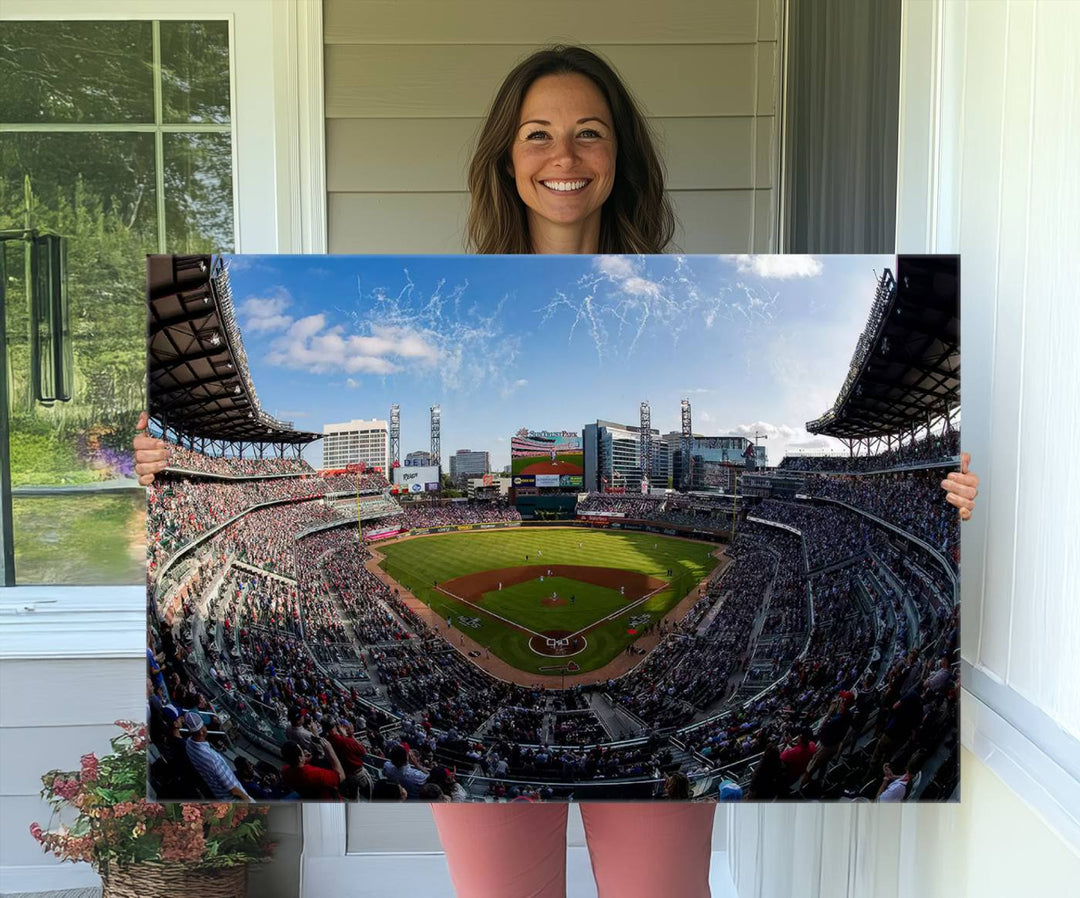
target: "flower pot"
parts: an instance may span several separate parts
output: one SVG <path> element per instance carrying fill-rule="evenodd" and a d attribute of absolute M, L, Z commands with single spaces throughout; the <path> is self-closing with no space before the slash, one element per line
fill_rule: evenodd
<path fill-rule="evenodd" d="M 124 869 L 114 866 L 102 877 L 102 898 L 201 898 L 246 898 L 247 866 L 241 865 L 217 869 L 204 869 L 175 864 L 164 864 L 148 862 L 131 865 Z"/>

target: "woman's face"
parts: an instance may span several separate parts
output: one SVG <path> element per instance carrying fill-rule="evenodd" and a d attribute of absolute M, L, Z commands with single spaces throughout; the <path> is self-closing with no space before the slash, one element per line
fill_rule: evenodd
<path fill-rule="evenodd" d="M 602 93 L 589 78 L 577 73 L 542 76 L 534 82 L 525 95 L 519 114 L 519 122 L 511 150 L 511 165 L 518 192 L 527 209 L 531 233 L 535 239 L 538 228 L 553 227 L 562 229 L 592 224 L 598 228 L 601 210 L 613 187 L 617 149 L 612 115 Z"/>

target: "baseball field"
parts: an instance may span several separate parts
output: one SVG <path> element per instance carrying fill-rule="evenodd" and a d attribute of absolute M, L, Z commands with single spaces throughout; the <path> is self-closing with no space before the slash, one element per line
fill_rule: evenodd
<path fill-rule="evenodd" d="M 697 586 L 717 564 L 716 545 L 641 533 L 562 528 L 550 529 L 513 529 L 442 534 L 380 545 L 383 571 L 410 592 L 451 623 L 454 631 L 460 631 L 515 668 L 530 673 L 586 672 L 604 666 Z"/>

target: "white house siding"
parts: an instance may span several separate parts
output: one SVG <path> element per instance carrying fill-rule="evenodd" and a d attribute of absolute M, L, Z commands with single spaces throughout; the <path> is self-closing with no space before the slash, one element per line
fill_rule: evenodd
<path fill-rule="evenodd" d="M 447 3 L 436 0 L 328 0 L 324 3 L 326 147 L 329 251 L 339 253 L 461 253 L 467 202 L 465 174 L 475 137 L 495 89 L 513 65 L 538 47 L 557 42 L 588 44 L 612 61 L 648 112 L 668 168 L 668 184 L 680 224 L 675 243 L 684 252 L 766 252 L 776 250 L 775 160 L 777 155 L 779 88 L 779 0 L 678 0 L 661 6 L 645 0 L 578 3 L 568 0 L 537 5 L 520 0 Z"/>

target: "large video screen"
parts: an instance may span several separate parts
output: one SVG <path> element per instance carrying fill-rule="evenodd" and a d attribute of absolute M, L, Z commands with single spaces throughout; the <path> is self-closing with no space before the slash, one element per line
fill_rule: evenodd
<path fill-rule="evenodd" d="M 535 431 L 524 428 L 511 438 L 511 458 L 512 474 L 534 476 L 537 487 L 559 487 L 564 484 L 580 486 L 584 472 L 582 440 L 580 433 L 567 431 Z M 559 478 L 573 478 L 564 481 Z"/>
<path fill-rule="evenodd" d="M 439 468 L 435 466 L 403 466 L 392 469 L 393 482 L 394 486 L 400 489 L 394 491 L 406 491 L 412 493 L 417 493 L 437 491 L 439 487 Z"/>

